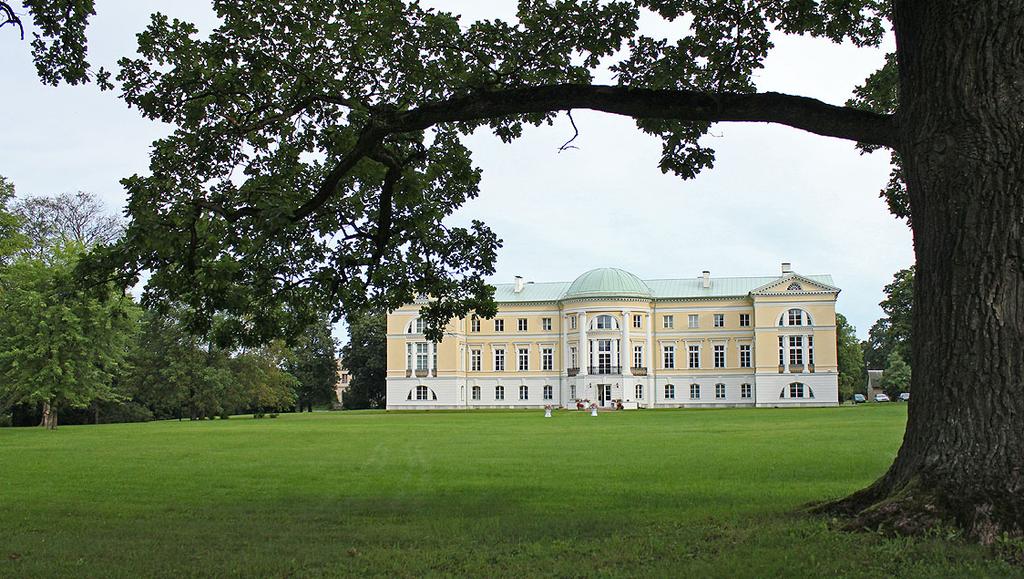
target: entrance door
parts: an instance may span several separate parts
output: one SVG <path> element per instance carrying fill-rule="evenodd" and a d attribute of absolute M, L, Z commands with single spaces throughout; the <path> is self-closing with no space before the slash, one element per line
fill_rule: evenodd
<path fill-rule="evenodd" d="M 612 389 L 611 385 L 599 384 L 598 387 L 598 393 L 599 405 L 603 407 L 610 406 L 612 399 Z"/>

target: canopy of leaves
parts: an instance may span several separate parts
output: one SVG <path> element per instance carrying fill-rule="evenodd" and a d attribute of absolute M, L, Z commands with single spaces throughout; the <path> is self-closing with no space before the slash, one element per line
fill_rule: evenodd
<path fill-rule="evenodd" d="M 347 409 L 383 408 L 386 400 L 387 349 L 386 344 L 386 317 L 380 313 L 371 315 L 359 316 L 349 320 L 349 342 L 342 347 L 342 365 L 351 375 L 350 384 L 343 396 L 343 405 Z"/>
<path fill-rule="evenodd" d="M 45 84 L 56 85 L 62 81 L 72 85 L 84 83 L 94 80 L 103 88 L 112 88 L 109 79 L 109 73 L 101 68 L 93 74 L 87 61 L 87 46 L 86 29 L 90 18 L 95 15 L 95 0 L 22 0 L 22 7 L 31 17 L 31 23 L 23 22 L 14 2 L 0 0 L 0 29 L 6 26 L 17 29 L 23 40 L 27 24 L 32 33 L 31 49 L 39 77 Z"/>
<path fill-rule="evenodd" d="M 839 374 L 839 382 L 840 400 L 848 400 L 855 393 L 863 390 L 866 379 L 862 348 L 856 336 L 856 328 L 852 326 L 842 314 L 836 313 L 837 335 L 837 354 Z"/>
<path fill-rule="evenodd" d="M 122 244 L 100 255 L 88 270 L 114 270 L 127 284 L 143 271 L 152 272 L 145 297 L 150 304 L 181 300 L 193 312 L 190 327 L 208 330 L 217 311 L 227 316 L 220 339 L 255 343 L 283 333 L 293 338 L 321 312 L 332 312 L 332 318 L 394 308 L 421 294 L 432 298 L 423 311 L 428 336 L 439 340 L 444 322 L 472 311 L 493 316 L 492 290 L 482 279 L 492 273 L 500 240 L 484 223 L 456 226 L 450 217 L 479 191 L 480 174 L 461 138 L 484 127 L 506 142 L 521 135 L 524 126 L 551 123 L 565 102 L 533 93 L 530 108 L 506 90 L 591 85 L 597 74 L 613 74 L 620 88 L 697 91 L 710 97 L 697 117 L 713 117 L 717 95 L 753 93 L 754 76 L 771 48 L 770 33 L 805 34 L 863 45 L 877 45 L 885 31 L 886 1 L 807 2 L 802 0 L 678 0 L 672 1 L 520 0 L 516 21 L 462 22 L 457 16 L 400 0 L 297 0 L 287 5 L 253 0 L 214 0 L 213 5 L 223 24 L 205 39 L 193 25 L 157 14 L 139 38 L 139 57 L 120 61 L 123 98 L 147 117 L 177 126 L 174 134 L 155 143 L 149 174 L 126 178 L 132 222 Z M 660 115 L 623 112 L 638 117 L 638 127 L 663 141 L 661 169 L 689 178 L 713 164 L 714 151 L 700 143 L 710 122 L 667 120 Z M 645 9 L 677 23 L 680 39 L 642 35 L 637 24 Z"/>
<path fill-rule="evenodd" d="M 911 366 L 904 361 L 899 352 L 894 351 L 889 355 L 886 368 L 883 372 L 881 379 L 880 384 L 890 398 L 895 399 L 900 393 L 909 392 L 910 388 L 912 372 Z"/>
<path fill-rule="evenodd" d="M 290 374 L 296 378 L 295 395 L 300 408 L 337 403 L 336 386 L 339 380 L 339 370 L 337 356 L 337 344 L 331 333 L 331 326 L 327 319 L 321 318 L 315 323 L 309 326 L 296 343 L 285 361 L 285 367 Z"/>
<path fill-rule="evenodd" d="M 915 266 L 896 272 L 892 283 L 886 285 L 884 289 L 886 297 L 880 304 L 885 315 L 874 324 L 870 330 L 864 353 L 865 360 L 871 368 L 884 368 L 888 363 L 889 356 L 894 352 L 898 353 L 902 359 L 911 362 L 912 322 Z"/>

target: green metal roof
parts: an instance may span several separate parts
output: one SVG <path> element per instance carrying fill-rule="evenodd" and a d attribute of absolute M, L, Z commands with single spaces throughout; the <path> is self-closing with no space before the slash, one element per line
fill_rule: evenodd
<path fill-rule="evenodd" d="M 710 287 L 704 288 L 700 277 L 678 279 L 641 280 L 628 272 L 613 268 L 601 268 L 584 273 L 573 282 L 525 283 L 521 292 L 515 293 L 513 284 L 496 284 L 495 300 L 500 303 L 529 302 L 547 302 L 586 297 L 600 298 L 629 297 L 652 298 L 661 300 L 744 296 L 761 287 L 781 280 L 789 276 L 729 277 L 712 277 Z M 831 274 L 798 276 L 834 288 Z"/>
<path fill-rule="evenodd" d="M 652 297 L 651 290 L 645 283 L 632 273 L 616 268 L 600 268 L 586 272 L 578 277 L 569 287 L 561 299 L 569 299 L 589 297 L 633 297 L 648 298 Z"/>

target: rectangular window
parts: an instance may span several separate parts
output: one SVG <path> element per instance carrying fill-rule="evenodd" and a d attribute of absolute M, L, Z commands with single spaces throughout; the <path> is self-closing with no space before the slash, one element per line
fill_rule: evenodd
<path fill-rule="evenodd" d="M 726 388 L 725 384 L 715 384 L 715 399 L 726 399 Z"/>
<path fill-rule="evenodd" d="M 700 369 L 700 345 L 690 345 L 688 348 L 688 367 L 694 369 Z"/>
<path fill-rule="evenodd" d="M 698 314 L 689 314 L 688 317 L 688 327 L 691 329 L 695 329 L 699 327 L 699 319 Z"/>
<path fill-rule="evenodd" d="M 643 368 L 644 366 L 643 345 L 636 345 L 633 349 L 633 368 Z"/>
<path fill-rule="evenodd" d="M 571 315 L 569 319 L 570 319 L 570 328 L 573 329 L 577 329 L 577 318 L 575 315 Z"/>
<path fill-rule="evenodd" d="M 643 398 L 643 385 L 638 383 L 635 387 L 635 396 L 637 400 L 642 400 Z"/>
<path fill-rule="evenodd" d="M 550 385 L 545 385 L 543 389 L 543 399 L 548 401 L 553 400 L 553 387 Z"/>
<path fill-rule="evenodd" d="M 522 400 L 528 400 L 529 395 L 528 394 L 528 387 L 522 384 L 519 388 L 519 399 Z"/>
<path fill-rule="evenodd" d="M 545 331 L 551 331 L 552 327 L 552 318 L 546 317 L 542 319 L 542 330 Z"/>
<path fill-rule="evenodd" d="M 739 346 L 740 367 L 745 368 L 750 368 L 752 363 L 751 354 L 751 345 L 747 344 L 743 344 Z"/>
<path fill-rule="evenodd" d="M 633 327 L 638 329 L 642 328 L 642 315 L 633 315 Z"/>
<path fill-rule="evenodd" d="M 494 350 L 494 371 L 505 371 L 505 351 L 502 347 Z"/>
<path fill-rule="evenodd" d="M 742 313 L 744 314 L 739 314 L 739 327 L 750 327 L 750 314 Z"/>
<path fill-rule="evenodd" d="M 690 384 L 690 398 L 695 400 L 700 398 L 700 384 Z"/>
<path fill-rule="evenodd" d="M 570 346 L 570 368 L 579 368 L 577 361 L 577 346 Z"/>
<path fill-rule="evenodd" d="M 475 400 L 480 400 L 481 398 L 481 390 L 480 386 L 473 386 L 472 389 L 472 399 Z"/>
<path fill-rule="evenodd" d="M 518 371 L 529 371 L 529 348 L 518 348 Z"/>
<path fill-rule="evenodd" d="M 793 365 L 803 365 L 803 341 L 801 336 L 788 336 L 789 342 L 790 364 Z"/>
<path fill-rule="evenodd" d="M 548 347 L 542 349 L 542 370 L 553 370 L 553 349 Z"/>
<path fill-rule="evenodd" d="M 714 368 L 725 368 L 726 364 L 725 345 L 714 345 L 713 356 L 714 354 Z"/>
<path fill-rule="evenodd" d="M 495 387 L 495 400 L 504 400 L 504 386 L 499 385 Z"/>
<path fill-rule="evenodd" d="M 665 393 L 664 398 L 670 400 L 675 398 L 675 389 L 674 385 L 669 384 L 665 386 Z"/>
<path fill-rule="evenodd" d="M 663 348 L 663 368 L 668 369 L 675 369 L 675 345 L 664 345 Z"/>
<path fill-rule="evenodd" d="M 471 371 L 481 371 L 481 362 L 482 358 L 480 349 L 471 349 Z"/>
<path fill-rule="evenodd" d="M 779 366 L 784 366 L 786 362 L 784 358 L 785 346 L 785 336 L 778 336 L 778 345 L 779 357 L 778 355 L 779 361 L 778 360 Z"/>
<path fill-rule="evenodd" d="M 576 386 L 574 385 L 570 385 L 570 399 L 575 400 L 576 400 Z"/>
<path fill-rule="evenodd" d="M 474 315 L 471 319 L 471 332 L 480 332 L 480 318 Z"/>
<path fill-rule="evenodd" d="M 494 322 L 494 328 L 495 332 L 504 332 L 504 320 L 502 319 L 495 319 Z"/>
<path fill-rule="evenodd" d="M 527 331 L 528 329 L 528 320 L 525 318 L 519 318 L 518 321 L 518 331 L 523 332 Z"/>
<path fill-rule="evenodd" d="M 724 314 L 714 314 L 714 327 L 724 327 L 724 318 L 725 318 Z"/>
<path fill-rule="evenodd" d="M 808 359 L 808 363 L 813 366 L 814 362 L 814 352 L 813 339 L 812 335 L 807 337 Z"/>
<path fill-rule="evenodd" d="M 416 343 L 416 370 L 428 370 L 428 343 Z"/>
<path fill-rule="evenodd" d="M 413 352 L 414 344 L 412 343 L 407 343 L 406 368 L 408 370 L 412 370 L 414 366 L 414 356 Z"/>
<path fill-rule="evenodd" d="M 669 329 L 673 328 L 674 324 L 674 315 L 663 315 L 663 327 Z"/>
<path fill-rule="evenodd" d="M 741 398 L 748 399 L 752 397 L 752 389 L 750 384 L 741 384 Z"/>
<path fill-rule="evenodd" d="M 788 326 L 799 326 L 803 325 L 803 311 L 799 309 L 790 309 L 788 312 Z"/>

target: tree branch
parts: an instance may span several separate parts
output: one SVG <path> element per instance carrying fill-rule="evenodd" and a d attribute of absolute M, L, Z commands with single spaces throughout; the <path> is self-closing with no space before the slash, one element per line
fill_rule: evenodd
<path fill-rule="evenodd" d="M 638 118 L 661 119 L 701 122 L 765 122 L 782 124 L 825 136 L 896 148 L 895 117 L 847 107 L 834 106 L 815 99 L 778 93 L 709 93 L 692 91 L 647 89 L 600 85 L 563 84 L 480 92 L 426 105 L 396 114 L 383 125 L 388 134 L 421 130 L 440 123 L 479 120 L 497 117 L 578 109 L 587 109 Z"/>

